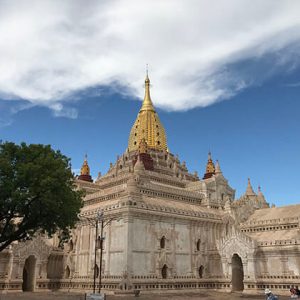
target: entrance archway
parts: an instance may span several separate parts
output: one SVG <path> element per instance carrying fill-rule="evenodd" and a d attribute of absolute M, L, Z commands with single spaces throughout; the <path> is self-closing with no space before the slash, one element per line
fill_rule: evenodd
<path fill-rule="evenodd" d="M 204 269 L 203 265 L 201 265 L 198 270 L 199 274 L 199 278 L 203 278 L 203 273 Z"/>
<path fill-rule="evenodd" d="M 167 278 L 167 272 L 168 268 L 167 265 L 164 265 L 161 272 L 162 274 L 162 278 L 165 279 Z"/>
<path fill-rule="evenodd" d="M 35 273 L 36 263 L 36 259 L 34 255 L 30 255 L 25 261 L 24 267 L 23 270 L 23 277 L 22 290 L 25 291 L 34 291 L 35 285 Z"/>
<path fill-rule="evenodd" d="M 70 276 L 71 271 L 70 270 L 69 266 L 68 265 L 65 269 L 64 276 L 64 278 L 69 278 Z"/>
<path fill-rule="evenodd" d="M 238 254 L 234 254 L 232 257 L 232 290 L 235 291 L 243 291 L 244 289 L 244 282 L 243 284 L 244 275 L 243 266 L 241 258 Z"/>

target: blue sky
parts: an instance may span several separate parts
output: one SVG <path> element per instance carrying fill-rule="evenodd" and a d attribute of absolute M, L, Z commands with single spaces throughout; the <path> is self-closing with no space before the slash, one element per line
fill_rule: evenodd
<path fill-rule="evenodd" d="M 213 159 L 218 159 L 224 175 L 239 197 L 245 190 L 249 176 L 254 189 L 260 184 L 268 202 L 283 205 L 300 203 L 300 191 L 298 187 L 300 164 L 300 104 L 299 100 L 300 86 L 300 19 L 296 2 L 282 1 L 265 1 L 263 5 L 255 6 L 249 1 L 224 1 L 212 2 L 208 9 L 203 0 L 190 4 L 179 4 L 180 11 L 176 17 L 169 13 L 172 5 L 167 1 L 142 5 L 137 1 L 132 1 L 131 6 L 120 0 L 100 3 L 92 0 L 89 5 L 83 6 L 83 1 L 68 2 L 48 1 L 41 2 L 33 1 L 30 11 L 27 7 L 19 10 L 17 2 L 0 2 L 0 67 L 2 71 L 0 77 L 0 139 L 18 142 L 50 144 L 71 158 L 73 170 L 79 170 L 86 152 L 94 178 L 100 170 L 104 174 L 113 161 L 126 150 L 129 133 L 141 105 L 146 63 L 149 63 L 152 98 L 166 131 L 170 151 L 187 163 L 188 169 L 192 172 L 196 170 L 201 177 L 204 173 L 208 150 L 212 152 Z M 88 21 L 77 17 L 89 14 Z M 193 10 L 200 12 L 194 16 Z"/>

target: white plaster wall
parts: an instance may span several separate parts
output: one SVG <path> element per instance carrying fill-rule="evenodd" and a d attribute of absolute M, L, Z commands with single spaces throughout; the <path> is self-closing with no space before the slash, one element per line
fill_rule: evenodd
<path fill-rule="evenodd" d="M 212 276 L 222 276 L 223 274 L 223 269 L 221 261 L 221 257 L 218 255 L 211 255 L 209 258 L 209 262 L 208 266 L 209 272 Z"/>
<path fill-rule="evenodd" d="M 177 275 L 181 276 L 182 275 L 186 275 L 191 272 L 191 240 L 191 235 L 189 227 L 187 224 L 175 224 L 175 255 L 176 271 Z"/>
<path fill-rule="evenodd" d="M 127 233 L 125 230 L 124 222 L 125 221 L 121 220 L 119 222 L 112 225 L 111 228 L 110 244 L 109 251 L 110 269 L 109 271 L 110 275 L 121 275 L 124 271 L 125 266 L 124 265 L 124 261 L 126 253 L 125 244 L 125 240 Z"/>
<path fill-rule="evenodd" d="M 124 269 L 124 255 L 122 252 L 118 252 L 116 253 L 111 253 L 110 256 L 110 275 L 122 275 L 122 273 Z"/>
<path fill-rule="evenodd" d="M 176 224 L 175 227 L 176 239 L 175 237 L 176 247 L 176 253 L 180 252 L 189 253 L 190 249 L 190 231 L 187 225 L 181 224 Z"/>
<path fill-rule="evenodd" d="M 124 226 L 120 221 L 120 224 L 111 227 L 111 239 L 110 250 L 113 251 L 124 251 L 125 245 L 124 240 L 125 242 L 125 234 L 127 234 L 128 233 L 124 232 Z"/>
<path fill-rule="evenodd" d="M 151 239 L 153 235 L 154 234 L 150 232 L 150 226 L 148 222 L 143 220 L 135 219 L 133 229 L 134 227 L 134 233 L 132 237 L 133 239 L 131 246 L 132 244 L 132 249 L 133 251 L 137 251 L 150 250 L 150 248 L 154 248 L 156 244 L 151 244 Z"/>
<path fill-rule="evenodd" d="M 148 220 L 134 219 L 134 222 L 132 226 L 133 232 L 131 236 L 131 241 L 129 242 L 132 253 L 131 260 L 131 268 L 134 275 L 148 275 L 151 270 L 151 253 L 156 247 L 154 236 L 154 232 L 151 232 L 150 228 L 150 224 Z"/>
<path fill-rule="evenodd" d="M 268 268 L 269 275 L 277 275 L 281 274 L 283 270 L 282 269 L 282 263 L 279 256 L 277 257 L 269 257 L 268 260 L 267 264 Z"/>
<path fill-rule="evenodd" d="M 89 256 L 88 254 L 80 254 L 79 257 L 79 272 L 80 276 L 87 276 L 89 272 L 88 268 L 88 264 Z"/>
<path fill-rule="evenodd" d="M 288 259 L 288 266 L 289 270 L 293 272 L 295 276 L 296 275 L 300 275 L 300 255 L 298 256 L 290 256 Z"/>
<path fill-rule="evenodd" d="M 176 271 L 177 275 L 181 276 L 188 275 L 191 271 L 191 262 L 190 255 L 186 254 L 176 254 Z"/>
<path fill-rule="evenodd" d="M 87 250 L 89 249 L 90 239 L 90 226 L 83 226 L 82 229 L 82 237 L 81 250 Z"/>
<path fill-rule="evenodd" d="M 133 255 L 132 266 L 133 274 L 136 275 L 149 275 L 150 266 L 151 258 L 149 253 L 142 253 L 134 252 Z"/>
<path fill-rule="evenodd" d="M 167 230 L 172 228 L 172 224 L 171 224 L 167 222 L 157 222 L 155 225 L 156 230 Z"/>

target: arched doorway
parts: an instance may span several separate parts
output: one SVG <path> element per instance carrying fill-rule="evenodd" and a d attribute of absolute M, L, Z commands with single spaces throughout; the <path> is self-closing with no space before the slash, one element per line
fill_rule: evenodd
<path fill-rule="evenodd" d="M 167 269 L 168 269 L 167 265 L 164 265 L 162 268 L 161 274 L 162 272 L 162 278 L 165 279 L 167 278 Z"/>
<path fill-rule="evenodd" d="M 68 265 L 65 269 L 64 276 L 64 278 L 69 278 L 70 276 L 71 271 L 70 270 L 69 266 Z"/>
<path fill-rule="evenodd" d="M 165 247 L 166 238 L 163 236 L 160 241 L 160 248 L 162 249 L 166 248 Z"/>
<path fill-rule="evenodd" d="M 243 266 L 241 258 L 238 254 L 234 254 L 232 257 L 232 290 L 235 291 L 243 291 L 244 289 L 244 282 L 243 284 L 244 275 Z"/>
<path fill-rule="evenodd" d="M 30 255 L 25 261 L 25 262 L 23 270 L 23 277 L 22 290 L 25 291 L 34 291 L 35 287 L 35 273 L 36 263 L 36 259 L 34 255 Z"/>
<path fill-rule="evenodd" d="M 201 241 L 202 240 L 198 239 L 196 247 L 198 252 L 199 251 L 202 250 L 200 249 L 201 245 Z"/>
<path fill-rule="evenodd" d="M 199 278 L 203 278 L 203 273 L 204 269 L 203 265 L 201 265 L 198 270 L 199 276 Z"/>

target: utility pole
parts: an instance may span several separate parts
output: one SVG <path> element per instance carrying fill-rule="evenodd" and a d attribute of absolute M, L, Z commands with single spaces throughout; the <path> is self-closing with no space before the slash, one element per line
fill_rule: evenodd
<path fill-rule="evenodd" d="M 99 277 L 99 294 L 101 293 L 102 277 L 102 262 L 103 246 L 103 239 L 104 241 L 103 235 L 104 221 L 102 217 L 101 223 L 100 240 L 100 269 L 99 274 L 100 272 Z"/>
<path fill-rule="evenodd" d="M 97 269 L 97 263 L 96 265 L 97 260 L 98 236 L 98 226 L 100 219 L 102 222 L 101 224 L 103 224 L 103 212 L 102 211 L 98 211 L 96 217 L 95 228 L 96 226 L 95 241 L 94 258 L 94 273 L 93 288 L 93 292 L 95 295 L 96 287 Z M 101 230 L 102 231 L 103 231 L 102 227 Z M 102 236 L 102 233 L 101 234 Z"/>
<path fill-rule="evenodd" d="M 95 241 L 94 258 L 94 276 L 93 289 L 93 293 L 95 293 L 96 285 L 96 276 L 97 278 L 96 269 L 96 265 L 97 267 L 96 260 L 97 248 L 98 232 L 98 219 L 96 219 L 96 228 Z"/>
<path fill-rule="evenodd" d="M 104 239 L 103 234 L 103 229 L 114 220 L 117 218 L 113 218 L 109 219 L 105 224 L 104 221 L 104 216 L 103 211 L 98 211 L 95 218 L 87 218 L 83 216 L 79 216 L 82 218 L 88 221 L 91 225 L 95 226 L 95 237 L 94 258 L 94 266 L 93 287 L 93 294 L 96 294 L 96 279 L 98 275 L 99 277 L 99 294 L 101 293 L 102 283 L 102 265 L 103 247 L 103 243 Z M 100 268 L 101 269 L 97 268 L 97 249 L 99 249 L 100 247 Z M 99 224 L 101 221 L 101 225 L 100 236 L 98 236 L 98 230 Z M 99 273 L 97 275 L 97 269 Z"/>

